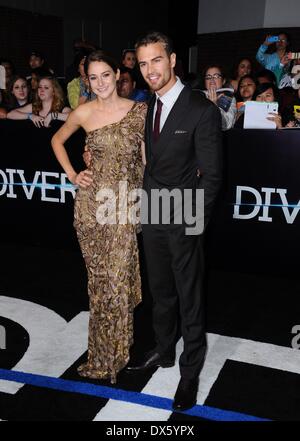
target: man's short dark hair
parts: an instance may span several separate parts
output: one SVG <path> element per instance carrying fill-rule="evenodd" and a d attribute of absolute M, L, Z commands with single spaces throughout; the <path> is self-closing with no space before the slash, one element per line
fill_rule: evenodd
<path fill-rule="evenodd" d="M 143 46 L 146 46 L 150 44 L 161 43 L 164 47 L 166 51 L 169 56 L 174 52 L 173 49 L 173 43 L 172 41 L 169 37 L 162 33 L 157 31 L 152 31 L 143 37 L 139 38 L 135 46 L 136 50 Z"/>

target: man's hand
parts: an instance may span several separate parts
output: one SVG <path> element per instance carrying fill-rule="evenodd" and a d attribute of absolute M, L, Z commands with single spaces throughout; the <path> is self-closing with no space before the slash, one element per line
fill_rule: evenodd
<path fill-rule="evenodd" d="M 92 156 L 86 145 L 85 148 L 85 153 L 83 155 L 83 159 L 87 167 L 89 168 L 92 160 Z"/>
<path fill-rule="evenodd" d="M 93 178 L 93 174 L 91 171 L 87 170 L 85 170 L 78 174 L 77 174 L 70 178 L 69 179 L 72 183 L 74 185 L 78 186 L 82 188 L 88 188 L 93 182 L 92 176 Z"/>

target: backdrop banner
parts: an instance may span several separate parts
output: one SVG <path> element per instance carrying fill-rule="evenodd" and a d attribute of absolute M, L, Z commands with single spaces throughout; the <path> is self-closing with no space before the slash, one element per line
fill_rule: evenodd
<path fill-rule="evenodd" d="M 73 222 L 74 197 L 76 193 L 56 159 L 51 146 L 51 139 L 62 123 L 54 121 L 51 128 L 37 129 L 31 121 L 0 121 L 1 145 L 0 168 L 0 204 L 1 208 L 0 227 L 0 240 L 12 242 L 26 242 L 26 244 L 60 247 L 77 246 Z M 81 130 L 72 136 L 66 145 L 72 163 L 76 171 L 84 170 L 84 164 L 82 158 L 85 142 L 85 132 Z"/>
<path fill-rule="evenodd" d="M 300 130 L 232 130 L 224 134 L 224 181 L 207 234 L 207 249 L 209 265 L 215 268 L 245 272 L 272 273 L 298 277 L 298 268 L 300 237 L 300 175 L 296 166 L 300 161 Z M 56 121 L 50 129 L 36 129 L 30 121 L 19 122 L 0 121 L 1 145 L 0 168 L 0 241 L 61 248 L 78 247 L 73 222 L 74 199 L 76 192 L 56 160 L 51 147 L 51 138 L 61 124 Z M 81 130 L 74 134 L 66 145 L 72 163 L 78 172 L 85 168 L 82 158 L 85 142 L 85 133 Z"/>
<path fill-rule="evenodd" d="M 207 247 L 210 263 L 215 267 L 236 271 L 279 274 L 299 277 L 300 212 L 300 175 L 296 166 L 300 161 L 300 130 L 239 130 L 235 129 L 226 133 L 224 137 L 224 150 L 225 162 L 224 183 L 209 231 Z"/>

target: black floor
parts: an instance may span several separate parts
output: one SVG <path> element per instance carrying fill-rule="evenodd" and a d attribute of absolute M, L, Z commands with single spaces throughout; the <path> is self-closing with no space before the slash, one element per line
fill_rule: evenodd
<path fill-rule="evenodd" d="M 223 271 L 210 268 L 206 279 L 207 305 L 207 331 L 212 334 L 216 334 L 291 348 L 292 328 L 300 322 L 300 280 Z M 86 290 L 86 273 L 82 257 L 78 250 L 64 250 L 27 246 L 15 244 L 1 244 L 0 296 L 22 299 L 44 306 L 56 312 L 67 321 L 71 321 L 80 311 L 88 311 L 88 300 Z M 204 405 L 280 421 L 300 421 L 300 403 L 298 396 L 300 378 L 298 374 L 281 370 L 263 367 L 227 360 Z M 0 418 L 8 421 L 71 420 L 89 421 L 106 404 L 107 400 L 26 386 L 13 397 L 0 392 Z M 135 344 L 132 351 L 132 357 L 152 347 L 154 341 L 151 325 L 151 300 L 147 287 L 147 281 L 143 271 L 144 289 L 144 303 L 136 310 L 135 325 Z M 5 326 L 10 340 L 10 351 L 0 351 L 0 369 L 13 369 L 20 356 L 26 352 L 30 339 L 18 324 L 9 322 L 0 312 L 0 325 Z M 117 388 L 141 392 L 152 376 L 151 372 L 146 375 L 135 377 L 134 383 L 121 373 Z M 70 380 L 78 380 L 76 368 L 83 360 L 79 360 L 61 377 Z M 185 421 L 191 419 L 183 415 L 172 414 L 170 421 Z"/>

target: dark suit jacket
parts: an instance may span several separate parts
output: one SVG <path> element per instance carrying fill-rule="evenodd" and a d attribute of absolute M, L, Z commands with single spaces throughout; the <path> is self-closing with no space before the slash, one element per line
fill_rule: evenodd
<path fill-rule="evenodd" d="M 208 222 L 215 199 L 221 183 L 222 171 L 222 146 L 221 115 L 219 109 L 202 95 L 185 87 L 179 97 L 170 113 L 157 142 L 153 143 L 153 113 L 156 99 L 155 95 L 150 102 L 146 123 L 146 155 L 147 163 L 144 181 L 144 189 L 149 194 L 152 189 L 160 189 L 165 188 L 171 190 L 176 188 L 183 189 L 205 189 L 205 225 Z M 201 177 L 197 178 L 198 169 L 201 173 Z"/>

